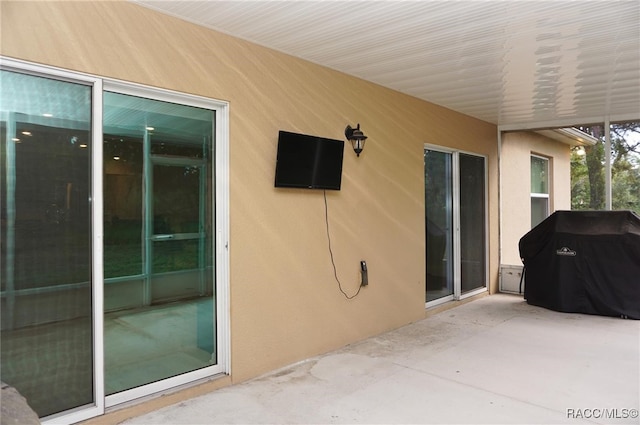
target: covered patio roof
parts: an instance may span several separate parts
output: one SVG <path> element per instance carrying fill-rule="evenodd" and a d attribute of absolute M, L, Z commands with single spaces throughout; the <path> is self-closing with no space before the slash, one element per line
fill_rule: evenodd
<path fill-rule="evenodd" d="M 177 1 L 133 0 L 139 4 L 376 83 L 497 125 L 504 130 L 564 127 L 581 124 L 636 120 L 640 118 L 640 5 L 637 0 L 609 1 L 496 1 Z"/>

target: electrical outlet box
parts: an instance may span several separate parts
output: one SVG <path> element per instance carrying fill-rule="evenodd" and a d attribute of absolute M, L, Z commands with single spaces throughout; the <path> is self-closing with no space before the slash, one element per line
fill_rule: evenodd
<path fill-rule="evenodd" d="M 361 262 L 360 260 L 361 274 L 362 279 L 361 282 L 361 286 L 367 286 L 368 284 L 368 271 L 366 261 L 362 260 Z"/>
<path fill-rule="evenodd" d="M 510 265 L 501 265 L 500 288 L 500 292 L 516 294 L 520 294 L 520 282 L 522 278 L 523 268 L 522 266 Z M 522 287 L 522 292 L 524 292 L 524 281 Z"/>

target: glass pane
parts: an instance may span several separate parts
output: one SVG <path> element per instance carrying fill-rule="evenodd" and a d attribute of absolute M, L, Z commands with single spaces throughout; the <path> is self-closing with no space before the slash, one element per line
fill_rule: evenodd
<path fill-rule="evenodd" d="M 155 133 L 152 133 L 151 155 L 178 156 L 196 158 L 201 158 L 209 155 L 205 152 L 203 152 L 202 143 L 194 145 L 176 143 L 162 138 Z"/>
<path fill-rule="evenodd" d="M 460 179 L 460 245 L 461 267 L 461 292 L 464 293 L 468 291 L 486 286 L 486 280 L 485 213 L 485 179 L 484 158 L 460 153 L 459 157 Z"/>
<path fill-rule="evenodd" d="M 548 194 L 548 179 L 549 175 L 548 170 L 548 165 L 549 161 L 547 159 L 533 156 L 531 158 L 531 193 Z"/>
<path fill-rule="evenodd" d="M 153 172 L 153 185 L 154 189 L 153 204 L 153 234 L 196 233 L 200 231 L 201 209 L 200 201 L 201 167 L 196 165 L 171 166 L 155 165 Z"/>
<path fill-rule="evenodd" d="M 142 216 L 142 169 L 143 165 L 142 152 L 142 138 L 113 135 L 105 134 L 103 159 L 104 177 L 104 277 L 108 279 L 139 275 L 143 273 Z"/>
<path fill-rule="evenodd" d="M 616 164 L 612 167 L 612 210 L 630 210 L 640 214 L 640 121 L 634 122 L 612 123 L 610 126 L 610 134 L 612 145 L 612 164 Z"/>
<path fill-rule="evenodd" d="M 453 294 L 453 245 L 452 232 L 453 212 L 452 205 L 453 201 L 452 180 L 452 158 L 451 154 L 428 150 L 425 150 L 424 156 L 425 168 L 426 251 L 426 298 L 427 302 Z"/>
<path fill-rule="evenodd" d="M 93 358 L 91 264 L 91 134 L 90 130 L 91 102 L 91 87 L 6 71 L 0 71 L 1 139 L 1 222 L 2 318 L 1 355 L 2 381 L 16 388 L 28 401 L 31 407 L 42 417 L 94 402 L 93 395 Z"/>
<path fill-rule="evenodd" d="M 149 151 L 152 155 L 160 155 L 196 158 L 211 158 L 211 151 L 213 134 L 211 129 L 215 122 L 214 115 L 211 110 L 115 93 L 105 92 L 104 99 L 104 127 L 105 133 L 122 137 L 126 136 L 141 140 L 147 134 L 151 140 Z"/>
<path fill-rule="evenodd" d="M 189 240 L 172 240 L 157 242 L 153 243 L 153 251 L 154 255 L 153 262 L 153 273 L 157 274 L 185 270 L 197 269 L 199 262 L 199 239 L 191 239 Z"/>
<path fill-rule="evenodd" d="M 549 214 L 549 210 L 548 206 L 549 200 L 545 197 L 531 197 L 531 227 L 533 228 L 546 219 Z"/>
<path fill-rule="evenodd" d="M 213 212 L 213 163 L 210 155 L 213 137 L 214 115 L 210 110 L 113 93 L 105 93 L 105 128 L 109 136 L 105 141 L 110 153 L 105 155 L 105 211 L 109 210 L 109 216 L 105 215 L 105 267 L 112 271 L 105 283 L 105 304 L 109 309 L 105 316 L 105 382 L 107 394 L 112 394 L 216 364 L 215 346 Z M 126 251 L 131 258 L 123 264 L 116 264 Z M 113 252 L 107 257 L 108 242 Z M 111 233 L 108 238 L 107 222 Z"/>

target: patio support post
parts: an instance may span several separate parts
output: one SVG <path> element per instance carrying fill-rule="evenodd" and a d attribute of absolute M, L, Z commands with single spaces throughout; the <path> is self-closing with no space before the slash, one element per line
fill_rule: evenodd
<path fill-rule="evenodd" d="M 610 121 L 608 117 L 607 117 L 604 124 L 605 134 L 605 210 L 612 210 L 612 183 L 611 178 L 612 174 L 611 169 L 611 136 Z"/>

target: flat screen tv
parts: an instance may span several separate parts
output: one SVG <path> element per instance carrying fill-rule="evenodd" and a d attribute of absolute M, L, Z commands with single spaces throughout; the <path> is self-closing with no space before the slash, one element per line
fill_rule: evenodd
<path fill-rule="evenodd" d="M 343 141 L 283 131 L 279 131 L 275 179 L 275 187 L 341 190 L 341 181 L 344 146 Z"/>

